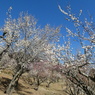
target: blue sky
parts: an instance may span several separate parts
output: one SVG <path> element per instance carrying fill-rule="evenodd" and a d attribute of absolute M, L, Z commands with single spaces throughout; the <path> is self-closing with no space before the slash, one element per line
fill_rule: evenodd
<path fill-rule="evenodd" d="M 73 26 L 65 20 L 65 16 L 59 11 L 57 3 L 58 4 L 62 7 L 62 8 L 66 10 L 66 6 L 69 4 L 71 5 L 73 12 L 73 13 L 78 14 L 80 9 L 84 10 L 83 11 L 83 17 L 88 16 L 87 11 L 89 11 L 91 15 L 95 16 L 95 0 L 0 0 L 0 26 L 3 25 L 4 21 L 4 20 L 6 17 L 6 13 L 9 7 L 12 6 L 13 10 L 12 9 L 12 14 L 13 18 L 17 18 L 19 15 L 19 13 L 23 11 L 26 12 L 28 11 L 29 13 L 30 14 L 34 16 L 38 21 L 38 24 L 42 26 L 42 27 L 47 24 L 50 24 L 52 26 L 57 26 L 61 25 L 69 27 L 72 31 L 73 30 Z M 64 29 L 62 27 L 61 32 L 64 36 L 66 33 Z M 76 49 L 78 47 L 77 43 L 76 45 Z"/>
<path fill-rule="evenodd" d="M 57 3 L 61 5 L 64 10 L 68 4 L 69 3 L 71 5 L 72 9 L 75 13 L 79 13 L 77 12 L 81 9 L 83 9 L 84 14 L 86 11 L 87 10 L 91 11 L 91 13 L 94 13 L 95 9 L 95 0 L 0 0 L 0 16 L 1 24 L 6 15 L 6 13 L 9 7 L 12 6 L 13 8 L 12 13 L 13 17 L 18 17 L 19 13 L 23 11 L 27 12 L 25 11 L 27 11 L 38 19 L 39 24 L 44 25 L 48 23 L 54 26 L 55 25 L 62 25 L 60 24 L 66 25 L 66 24 L 68 25 L 66 21 L 64 19 L 64 15 L 60 12 L 58 8 Z"/>

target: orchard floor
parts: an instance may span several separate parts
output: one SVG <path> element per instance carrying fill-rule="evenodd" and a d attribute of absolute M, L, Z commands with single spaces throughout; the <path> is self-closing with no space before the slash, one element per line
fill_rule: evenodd
<path fill-rule="evenodd" d="M 25 82 L 23 79 L 20 79 L 19 81 L 19 85 L 18 89 L 15 90 L 12 95 L 66 95 L 63 90 L 64 89 L 65 89 L 64 83 L 62 82 L 51 84 L 49 88 L 46 87 L 45 84 L 42 84 L 37 91 L 33 89 L 33 87 Z M 9 72 L 8 74 L 8 70 L 7 72 L 5 71 L 1 73 L 0 74 L 0 95 L 7 95 L 5 94 L 4 93 L 4 92 L 6 88 L 8 85 L 8 84 L 10 81 L 12 77 L 12 76 Z"/>

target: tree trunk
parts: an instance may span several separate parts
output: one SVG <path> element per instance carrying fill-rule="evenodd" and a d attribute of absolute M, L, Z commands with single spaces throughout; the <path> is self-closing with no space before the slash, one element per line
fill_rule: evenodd
<path fill-rule="evenodd" d="M 14 76 L 11 81 L 6 91 L 4 92 L 7 93 L 9 95 L 11 95 L 12 91 L 17 85 L 16 83 L 18 83 L 18 81 L 23 72 L 23 71 L 22 67 Z"/>
<path fill-rule="evenodd" d="M 83 86 L 83 89 L 87 95 L 95 95 L 95 92 L 89 87 Z"/>
<path fill-rule="evenodd" d="M 40 81 L 38 75 L 37 77 L 37 86 L 41 85 L 40 84 Z"/>

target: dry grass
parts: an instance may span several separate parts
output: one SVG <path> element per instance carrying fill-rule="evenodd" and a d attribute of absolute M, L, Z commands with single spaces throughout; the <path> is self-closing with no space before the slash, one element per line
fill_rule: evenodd
<path fill-rule="evenodd" d="M 22 78 L 21 80 L 20 78 L 19 85 L 18 89 L 15 90 L 12 95 L 66 95 L 63 91 L 63 90 L 65 86 L 63 86 L 63 82 L 62 82 L 51 84 L 49 88 L 47 88 L 45 83 L 41 85 L 37 91 L 33 89 L 33 87 L 25 82 Z M 0 76 L 0 95 L 7 95 L 5 94 L 4 93 L 4 92 L 10 81 L 11 81 L 12 75 L 10 71 L 8 72 L 9 71 L 5 71 L 1 73 Z"/>

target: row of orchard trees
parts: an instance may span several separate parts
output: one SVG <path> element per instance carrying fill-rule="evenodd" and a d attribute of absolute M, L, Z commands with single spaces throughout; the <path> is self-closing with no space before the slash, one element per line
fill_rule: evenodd
<path fill-rule="evenodd" d="M 78 95 L 82 94 L 89 95 L 95 95 L 95 70 L 90 68 L 92 67 L 91 63 L 94 63 L 94 59 L 95 41 L 95 34 L 94 32 L 95 30 L 93 21 L 88 22 L 86 18 L 84 22 L 80 21 L 79 17 L 80 17 L 82 10 L 77 18 L 75 15 L 71 13 L 69 6 L 68 8 L 68 12 L 66 12 L 59 7 L 60 11 L 68 17 L 67 20 L 73 22 L 77 32 L 76 33 L 72 32 L 69 28 L 66 27 L 68 34 L 79 41 L 81 45 L 81 51 L 83 48 L 84 52 L 78 52 L 76 55 L 72 54 L 72 51 L 70 47 L 70 39 L 66 42 L 63 43 L 65 44 L 61 46 L 57 43 L 60 37 L 60 27 L 53 28 L 48 25 L 47 25 L 43 28 L 38 27 L 37 24 L 37 20 L 32 16 L 28 14 L 21 13 L 19 18 L 17 19 L 12 19 L 12 17 L 8 13 L 9 17 L 5 20 L 5 25 L 1 28 L 0 39 L 0 69 L 2 70 L 8 67 L 9 68 L 13 71 L 13 77 L 7 88 L 5 92 L 9 95 L 10 95 L 12 91 L 16 86 L 17 88 L 19 78 L 21 77 L 23 73 L 28 72 L 30 76 L 34 76 L 34 78 L 36 77 L 38 86 L 41 82 L 42 82 L 48 79 L 51 79 L 49 83 L 57 76 L 58 79 L 64 75 L 67 79 L 67 83 L 69 87 L 68 91 L 66 88 L 66 92 L 70 95 Z M 59 62 L 64 62 L 64 65 L 60 65 Z M 84 40 L 87 44 L 84 45 Z M 9 12 L 12 9 L 10 8 Z"/>
<path fill-rule="evenodd" d="M 52 63 L 53 64 L 57 63 L 57 57 L 54 52 L 55 52 L 56 43 L 59 39 L 59 37 L 60 27 L 54 28 L 50 27 L 50 25 L 47 25 L 43 28 L 38 27 L 37 24 L 37 20 L 32 16 L 26 13 L 21 13 L 19 18 L 17 19 L 12 19 L 12 17 L 8 13 L 9 17 L 5 20 L 5 23 L 3 27 L 1 28 L 0 39 L 0 66 L 1 70 L 2 70 L 8 67 L 9 68 L 13 71 L 13 77 L 7 88 L 5 92 L 9 95 L 10 95 L 12 90 L 18 85 L 18 81 L 21 75 L 26 72 L 30 72 L 33 68 L 33 65 L 37 63 L 37 64 L 39 63 L 40 64 L 41 62 L 46 64 L 47 63 L 48 65 Z M 10 7 L 9 11 L 10 13 L 11 8 Z M 40 69 L 40 67 L 37 68 Z M 41 69 L 42 71 L 42 68 Z"/>
<path fill-rule="evenodd" d="M 80 10 L 80 12 L 78 16 L 77 16 L 71 12 L 71 7 L 69 6 L 67 7 L 67 11 L 64 11 L 60 6 L 60 5 L 58 6 L 60 11 L 67 17 L 66 20 L 73 23 L 74 25 L 74 29 L 75 27 L 74 31 L 71 31 L 67 26 L 66 29 L 67 33 L 68 31 L 68 36 L 71 38 L 78 41 L 81 47 L 80 51 L 75 55 L 71 56 L 72 54 L 68 48 L 69 53 L 66 55 L 68 55 L 66 64 L 69 65 L 62 71 L 64 71 L 64 75 L 65 75 L 68 81 L 67 83 L 69 88 L 66 92 L 68 95 L 95 95 L 95 57 L 94 59 L 95 55 L 95 25 L 93 17 L 91 16 L 87 19 L 88 18 L 84 18 L 84 21 L 82 20 L 81 19 L 82 10 Z"/>

